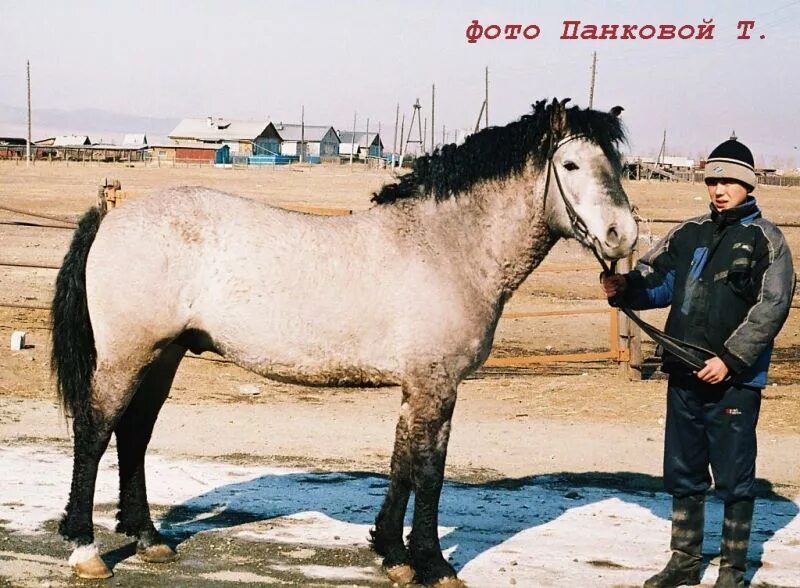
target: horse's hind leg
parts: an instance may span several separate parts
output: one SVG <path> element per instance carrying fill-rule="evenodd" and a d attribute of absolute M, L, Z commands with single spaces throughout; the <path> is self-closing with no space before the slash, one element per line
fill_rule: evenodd
<path fill-rule="evenodd" d="M 138 377 L 147 361 L 137 362 L 128 360 L 124 366 L 100 361 L 94 373 L 92 387 L 86 404 L 73 414 L 74 450 L 73 472 L 70 494 L 65 514 L 59 525 L 59 533 L 74 544 L 75 548 L 68 561 L 80 578 L 105 578 L 111 576 L 111 572 L 99 557 L 94 541 L 92 514 L 97 473 L 99 461 L 106 449 L 115 426 L 129 399 Z"/>
<path fill-rule="evenodd" d="M 411 469 L 408 420 L 409 410 L 407 390 L 404 386 L 401 410 L 396 429 L 394 449 L 391 461 L 390 485 L 375 524 L 375 529 L 371 532 L 373 549 L 384 557 L 383 565 L 392 581 L 401 585 L 410 584 L 414 578 L 411 560 L 402 536 L 404 519 L 411 490 Z"/>
<path fill-rule="evenodd" d="M 145 478 L 145 453 L 159 412 L 168 395 L 177 369 L 186 351 L 182 346 L 171 343 L 148 368 L 115 429 L 119 463 L 120 493 L 117 531 L 137 538 L 137 553 L 145 562 L 162 563 L 175 560 L 176 552 L 165 543 L 152 522 L 147 497 Z"/>
<path fill-rule="evenodd" d="M 73 419 L 74 453 L 72 483 L 66 512 L 59 525 L 59 532 L 66 539 L 72 542 L 75 548 L 68 561 L 80 578 L 103 578 L 110 577 L 111 573 L 99 557 L 94 542 L 92 515 L 93 501 L 98 463 L 110 440 L 111 428 L 100 418 L 87 414 L 76 414 Z"/>

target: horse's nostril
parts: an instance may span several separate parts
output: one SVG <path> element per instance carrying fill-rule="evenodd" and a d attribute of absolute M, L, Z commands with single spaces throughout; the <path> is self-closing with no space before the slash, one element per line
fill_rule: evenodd
<path fill-rule="evenodd" d="M 607 246 L 611 247 L 615 247 L 619 245 L 620 241 L 619 233 L 618 233 L 616 225 L 611 225 L 608 229 L 605 242 Z"/>

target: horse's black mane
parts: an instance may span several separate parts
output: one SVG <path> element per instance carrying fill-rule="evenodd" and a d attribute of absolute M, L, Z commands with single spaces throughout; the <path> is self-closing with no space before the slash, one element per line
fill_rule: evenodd
<path fill-rule="evenodd" d="M 532 112 L 505 126 L 488 128 L 468 137 L 462 145 L 449 144 L 436 149 L 432 154 L 417 159 L 413 171 L 403 177 L 396 183 L 387 185 L 373 195 L 372 200 L 379 204 L 391 203 L 404 198 L 422 198 L 432 196 L 438 200 L 444 200 L 467 190 L 479 181 L 490 179 L 503 179 L 521 172 L 527 161 L 531 160 L 540 170 L 546 164 L 551 144 L 569 135 L 579 134 L 598 144 L 615 167 L 620 167 L 619 143 L 626 141 L 624 128 L 618 116 L 622 108 L 616 107 L 609 113 L 574 106 L 566 109 L 555 99 L 549 104 L 543 99 L 535 104 Z M 559 108 L 563 114 L 561 129 L 554 129 L 552 121 Z"/>

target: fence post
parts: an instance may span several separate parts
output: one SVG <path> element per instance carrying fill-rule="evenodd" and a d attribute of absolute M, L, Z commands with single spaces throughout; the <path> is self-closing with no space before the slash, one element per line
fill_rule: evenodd
<path fill-rule="evenodd" d="M 614 308 L 612 315 L 612 326 L 611 335 L 617 339 L 616 344 L 617 358 L 619 369 L 619 376 L 626 379 L 630 377 L 630 358 L 629 345 L 630 321 L 625 314 Z M 623 258 L 618 263 L 618 273 L 624 273 L 630 272 L 630 258 Z"/>
<path fill-rule="evenodd" d="M 617 310 L 614 311 L 619 324 L 616 334 L 618 338 L 617 352 L 620 377 L 627 379 L 639 379 L 641 375 L 640 369 L 642 364 L 641 345 L 641 332 L 638 326 L 629 319 L 625 314 Z M 630 255 L 618 262 L 618 273 L 627 273 L 634 267 L 636 249 L 634 248 Z M 612 320 L 612 338 L 615 334 L 614 324 Z"/>
<path fill-rule="evenodd" d="M 629 336 L 628 340 L 629 358 L 629 365 L 631 369 L 628 376 L 632 379 L 641 379 L 642 356 L 641 343 L 641 328 L 626 317 L 629 323 Z M 637 250 L 635 246 L 629 258 L 630 267 L 633 268 Z"/>
<path fill-rule="evenodd" d="M 620 363 L 620 375 L 629 379 L 640 379 L 641 375 L 642 356 L 641 349 L 641 329 L 625 315 L 623 313 L 619 313 L 621 323 L 620 330 L 620 347 L 626 351 L 624 359 Z M 628 257 L 620 262 L 620 272 L 627 272 L 631 270 L 635 263 L 636 248 L 635 248 Z"/>

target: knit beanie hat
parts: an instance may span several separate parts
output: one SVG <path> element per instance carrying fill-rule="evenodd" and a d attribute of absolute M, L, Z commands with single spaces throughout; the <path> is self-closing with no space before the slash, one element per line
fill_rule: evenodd
<path fill-rule="evenodd" d="M 733 138 L 720 144 L 711 152 L 705 166 L 705 178 L 728 178 L 736 180 L 744 184 L 749 188 L 748 192 L 754 190 L 757 182 L 754 167 L 754 160 L 751 150 Z"/>

